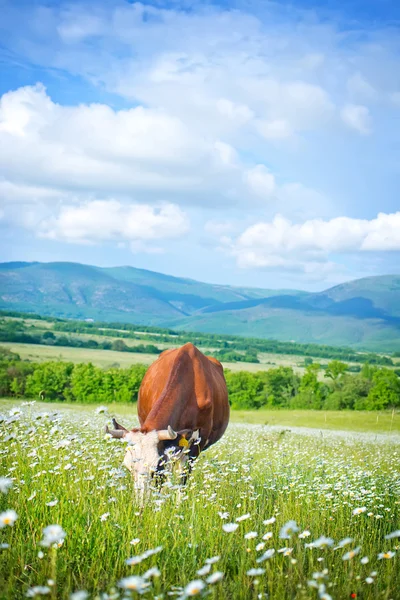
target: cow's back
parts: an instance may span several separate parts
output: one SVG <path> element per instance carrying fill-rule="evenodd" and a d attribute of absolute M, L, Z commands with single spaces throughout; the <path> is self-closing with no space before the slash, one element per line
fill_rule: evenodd
<path fill-rule="evenodd" d="M 222 365 L 214 358 L 205 356 L 193 344 L 189 343 L 180 348 L 166 350 L 159 357 L 148 369 L 140 387 L 138 405 L 138 414 L 141 427 L 145 430 L 160 429 L 170 426 L 177 430 L 199 428 L 202 439 L 202 446 L 214 443 L 222 436 L 228 424 L 229 418 L 229 410 L 228 395 Z"/>

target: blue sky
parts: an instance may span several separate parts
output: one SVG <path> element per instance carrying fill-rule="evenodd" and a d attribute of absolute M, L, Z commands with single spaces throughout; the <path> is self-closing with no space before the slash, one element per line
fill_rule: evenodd
<path fill-rule="evenodd" d="M 0 260 L 68 260 L 108 266 L 126 264 L 211 282 L 264 287 L 291 287 L 318 290 L 352 278 L 400 272 L 400 5 L 384 0 L 273 2 L 240 1 L 202 2 L 183 1 L 140 3 L 118 0 L 73 2 L 1 0 L 0 47 Z"/>

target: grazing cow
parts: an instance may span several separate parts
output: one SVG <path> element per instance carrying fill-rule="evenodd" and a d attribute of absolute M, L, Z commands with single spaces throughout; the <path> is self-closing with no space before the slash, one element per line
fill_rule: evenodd
<path fill-rule="evenodd" d="M 138 415 L 140 426 L 129 431 L 113 420 L 114 431 L 108 431 L 113 437 L 122 438 L 129 442 L 125 456 L 124 463 L 134 476 L 136 488 L 143 489 L 151 476 L 162 469 L 171 453 L 179 456 L 182 466 L 190 459 L 194 458 L 221 438 L 227 427 L 229 419 L 228 393 L 221 363 L 214 358 L 205 356 L 190 342 L 180 348 L 165 350 L 148 369 L 141 384 L 138 397 Z"/>

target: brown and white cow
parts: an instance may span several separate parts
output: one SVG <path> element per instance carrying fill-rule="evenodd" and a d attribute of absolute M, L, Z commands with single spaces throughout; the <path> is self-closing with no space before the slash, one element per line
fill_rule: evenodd
<path fill-rule="evenodd" d="M 190 342 L 180 348 L 165 350 L 148 369 L 141 384 L 138 397 L 138 415 L 140 426 L 129 431 L 113 420 L 114 430 L 108 431 L 113 437 L 122 438 L 128 442 L 124 463 L 134 476 L 136 487 L 143 489 L 152 475 L 163 467 L 171 453 L 179 456 L 182 465 L 189 459 L 193 459 L 221 438 L 227 427 L 229 419 L 228 393 L 221 363 L 213 357 L 205 356 Z"/>

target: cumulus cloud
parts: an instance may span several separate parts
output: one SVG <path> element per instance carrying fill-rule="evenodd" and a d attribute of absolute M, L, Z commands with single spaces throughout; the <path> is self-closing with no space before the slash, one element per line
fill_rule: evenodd
<path fill-rule="evenodd" d="M 276 184 L 274 175 L 269 172 L 267 168 L 263 165 L 258 165 L 253 168 L 248 170 L 244 174 L 244 179 L 247 183 L 251 190 L 258 196 L 262 198 L 266 198 L 272 194 L 276 188 Z"/>
<path fill-rule="evenodd" d="M 367 107 L 361 105 L 347 104 L 341 111 L 341 115 L 342 119 L 347 126 L 357 131 L 361 134 L 366 135 L 370 134 L 372 130 L 372 123 L 369 111 Z"/>
<path fill-rule="evenodd" d="M 400 212 L 389 214 L 379 213 L 376 218 L 369 220 L 340 217 L 325 221 L 321 219 L 314 219 L 297 224 L 277 214 L 271 222 L 259 222 L 247 228 L 235 239 L 225 239 L 225 249 L 236 257 L 239 266 L 245 268 L 285 268 L 289 269 L 300 268 L 306 272 L 322 262 L 331 269 L 332 262 L 328 260 L 330 254 L 370 251 L 400 251 Z"/>
<path fill-rule="evenodd" d="M 283 198 L 291 185 L 293 190 L 303 189 L 300 183 L 278 183 L 273 173 L 262 162 L 252 166 L 244 163 L 239 152 L 233 145 L 213 136 L 212 132 L 202 135 L 180 119 L 160 109 L 152 109 L 139 106 L 129 109 L 115 110 L 104 104 L 65 106 L 53 102 L 41 84 L 16 89 L 5 94 L 0 98 L 0 166 L 4 177 L 0 181 L 0 198 L 4 204 L 27 203 L 69 204 L 114 198 L 123 202 L 157 203 L 161 200 L 181 205 L 222 206 L 247 206 L 257 202 L 277 200 L 281 189 Z M 229 107 L 242 113 L 245 109 Z"/>
<path fill-rule="evenodd" d="M 186 216 L 179 207 L 169 204 L 156 208 L 144 205 L 124 204 L 114 200 L 106 201 L 92 201 L 79 206 L 63 206 L 59 214 L 41 222 L 39 229 L 41 237 L 75 243 L 130 242 L 134 245 L 146 242 L 156 240 L 180 237 L 189 230 L 189 223 Z"/>

